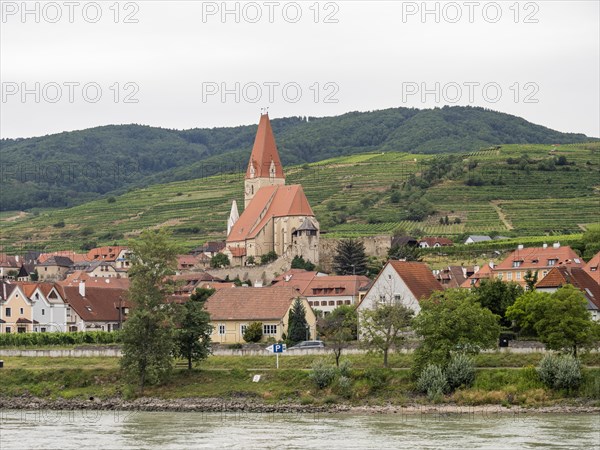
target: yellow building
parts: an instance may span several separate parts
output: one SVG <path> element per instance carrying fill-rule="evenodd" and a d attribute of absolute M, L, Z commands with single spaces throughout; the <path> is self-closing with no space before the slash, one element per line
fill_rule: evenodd
<path fill-rule="evenodd" d="M 0 332 L 8 333 L 19 332 L 17 333 L 33 332 L 33 316 L 32 303 L 22 286 L 13 284 L 2 283 L 2 292 L 0 295 Z"/>
<path fill-rule="evenodd" d="M 277 341 L 282 340 L 282 334 L 288 334 L 289 313 L 296 298 L 300 298 L 304 306 L 308 327 L 306 331 L 306 340 L 316 337 L 316 317 L 305 297 L 301 296 L 294 288 L 278 286 L 257 288 L 249 287 L 235 287 L 219 290 L 206 301 L 206 309 L 209 313 L 213 327 L 212 342 L 225 344 L 244 343 L 243 335 L 248 325 L 254 322 L 261 322 L 263 326 L 263 342 L 271 338 Z"/>

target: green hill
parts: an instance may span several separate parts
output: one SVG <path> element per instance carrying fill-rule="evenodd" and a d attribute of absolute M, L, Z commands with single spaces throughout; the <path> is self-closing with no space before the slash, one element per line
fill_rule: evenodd
<path fill-rule="evenodd" d="M 112 125 L 27 139 L 5 139 L 0 142 L 2 161 L 2 190 L 0 211 L 73 206 L 104 196 L 121 194 L 130 189 L 175 181 L 190 180 L 220 173 L 235 172 L 245 168 L 256 130 L 256 125 L 226 128 L 171 130 L 138 125 Z M 519 143 L 555 144 L 584 142 L 592 140 L 581 134 L 562 133 L 528 122 L 521 118 L 481 108 L 455 106 L 425 110 L 400 108 L 369 112 L 354 112 L 335 117 L 313 118 L 292 117 L 272 120 L 283 164 L 288 166 L 366 152 L 404 152 L 425 154 L 474 151 L 492 145 Z"/>
<path fill-rule="evenodd" d="M 505 145 L 475 152 L 446 155 L 419 155 L 396 152 L 374 152 L 334 158 L 286 168 L 287 184 L 301 183 L 327 237 L 386 234 L 400 227 L 408 231 L 419 229 L 429 235 L 457 236 L 464 233 L 485 234 L 493 231 L 508 236 L 534 236 L 546 234 L 581 232 L 583 225 L 599 221 L 600 201 L 600 141 L 586 144 L 552 145 Z M 163 226 L 170 228 L 176 238 L 189 249 L 209 239 L 224 239 L 227 219 L 232 198 L 243 204 L 243 170 L 233 173 L 146 187 L 128 192 L 113 199 L 100 199 L 70 208 L 19 214 L 6 212 L 0 215 L 1 234 L 0 243 L 7 249 L 75 249 L 124 241 L 145 228 Z"/>

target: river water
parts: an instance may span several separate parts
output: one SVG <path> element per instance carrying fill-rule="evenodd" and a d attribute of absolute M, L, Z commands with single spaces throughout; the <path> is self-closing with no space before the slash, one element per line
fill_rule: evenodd
<path fill-rule="evenodd" d="M 300 449 L 423 449 L 443 448 L 464 449 L 479 448 L 494 449 L 525 448 L 600 449 L 600 414 L 499 414 L 496 408 L 485 411 L 457 414 L 376 414 L 366 415 L 317 413 L 313 414 L 253 413 L 133 412 L 95 411 L 54 411 L 46 410 L 26 411 L 8 410 L 0 411 L 0 449 L 171 449 L 220 448 L 259 449 L 281 448 Z"/>

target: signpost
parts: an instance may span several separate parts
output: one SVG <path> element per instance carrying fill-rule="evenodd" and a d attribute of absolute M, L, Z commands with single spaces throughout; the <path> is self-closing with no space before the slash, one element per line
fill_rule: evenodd
<path fill-rule="evenodd" d="M 270 346 L 265 349 L 269 351 L 276 354 L 276 367 L 278 370 L 279 366 L 279 354 L 285 352 L 287 348 L 285 344 L 274 344 Z"/>

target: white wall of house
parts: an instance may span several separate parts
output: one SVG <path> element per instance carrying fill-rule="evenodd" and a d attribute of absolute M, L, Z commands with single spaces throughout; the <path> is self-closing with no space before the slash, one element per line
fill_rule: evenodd
<path fill-rule="evenodd" d="M 405 306 L 414 310 L 415 314 L 420 313 L 420 306 L 418 301 L 406 285 L 400 276 L 390 264 L 386 265 L 376 280 L 365 296 L 358 308 L 359 312 L 366 309 L 374 309 L 380 303 L 385 302 L 388 304 L 399 302 Z"/>
<path fill-rule="evenodd" d="M 39 322 L 38 325 L 34 323 L 33 332 L 66 332 L 68 331 L 66 310 L 67 306 L 57 294 L 58 300 L 49 301 L 42 293 L 39 289 L 36 289 L 31 297 L 32 303 L 33 320 Z"/>

